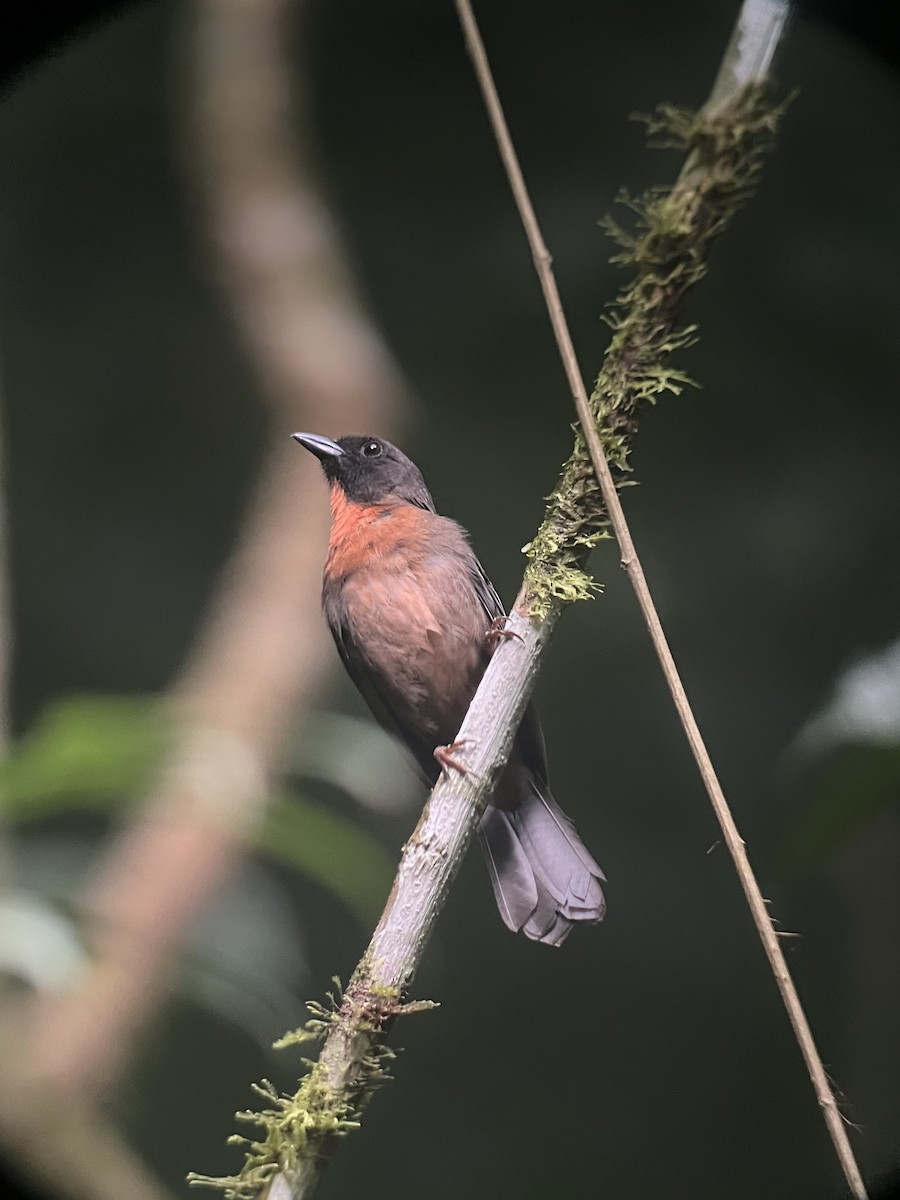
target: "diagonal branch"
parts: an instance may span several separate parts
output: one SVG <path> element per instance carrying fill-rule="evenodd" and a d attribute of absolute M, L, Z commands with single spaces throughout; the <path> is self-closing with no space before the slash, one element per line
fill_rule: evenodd
<path fill-rule="evenodd" d="M 404 1002 L 431 931 L 494 783 L 505 765 L 543 654 L 565 602 L 591 591 L 583 568 L 588 552 L 610 519 L 623 539 L 623 560 L 635 579 L 640 569 L 621 511 L 609 462 L 623 473 L 640 406 L 663 391 L 677 391 L 685 376 L 666 366 L 668 354 L 690 339 L 691 330 L 678 330 L 674 322 L 682 296 L 702 275 L 712 242 L 751 190 L 781 111 L 770 104 L 757 80 L 768 71 L 770 51 L 777 42 L 787 9 L 769 0 L 770 17 L 749 38 L 745 16 L 759 5 L 746 6 L 715 90 L 716 104 L 695 118 L 665 110 L 656 124 L 688 148 L 686 171 L 667 195 L 653 194 L 639 206 L 647 231 L 640 239 L 621 235 L 626 259 L 637 267 L 634 282 L 619 296 L 611 323 L 614 331 L 596 393 L 588 402 L 572 349 L 550 265 L 515 157 L 468 0 L 456 2 L 523 217 L 584 428 L 529 552 L 532 559 L 508 626 L 518 636 L 504 642 L 494 655 L 457 737 L 466 743 L 467 776 L 439 780 L 405 849 L 385 912 L 346 990 L 330 1010 L 312 1004 L 313 1021 L 283 1040 L 282 1046 L 322 1040 L 321 1052 L 292 1098 L 262 1089 L 272 1106 L 264 1112 L 239 1114 L 263 1131 L 249 1146 L 242 1172 L 225 1180 L 193 1175 L 192 1183 L 223 1187 L 231 1198 L 268 1193 L 280 1200 L 309 1198 L 340 1137 L 356 1126 L 361 1108 L 387 1072 L 386 1033 L 397 1017 L 424 1006 Z"/>

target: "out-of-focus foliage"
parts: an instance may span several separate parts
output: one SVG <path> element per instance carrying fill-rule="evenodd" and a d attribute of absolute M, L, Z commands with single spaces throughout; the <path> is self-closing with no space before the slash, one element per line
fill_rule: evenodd
<path fill-rule="evenodd" d="M 54 700 L 0 764 L 0 791 L 8 832 L 13 833 L 16 888 L 0 895 L 0 973 L 42 991 L 75 985 L 89 961 L 77 905 L 79 888 L 98 852 L 97 840 L 57 831 L 52 819 L 69 821 L 79 813 L 112 814 L 149 787 L 172 736 L 157 696 L 75 696 Z M 386 799 L 409 796 L 411 775 L 399 753 L 380 730 L 348 717 L 316 711 L 293 749 L 298 785 L 273 802 L 254 846 L 262 856 L 286 868 L 290 878 L 307 880 L 340 902 L 364 929 L 374 923 L 390 887 L 394 864 L 381 842 L 352 815 L 381 791 Z M 302 924 L 287 901 L 286 886 L 267 879 L 261 868 L 249 866 L 210 904 L 192 932 L 179 963 L 175 992 L 239 1029 L 269 1052 L 273 1037 L 299 1020 L 299 992 L 310 976 Z M 323 789 L 332 797 L 329 805 L 301 793 L 303 787 Z M 358 753 L 341 756 L 334 751 L 341 743 L 351 748 L 359 741 Z M 353 795 L 357 784 L 364 796 Z"/>
<path fill-rule="evenodd" d="M 72 921 L 46 900 L 29 892 L 6 889 L 0 895 L 0 975 L 5 979 L 20 980 L 37 991 L 68 987 L 76 983 L 87 961 L 87 956 L 80 942 Z"/>
<path fill-rule="evenodd" d="M 53 700 L 0 764 L 0 790 L 7 820 L 31 819 L 74 808 L 107 809 L 138 789 L 147 786 L 165 743 L 164 723 L 156 697 L 78 696 Z"/>
<path fill-rule="evenodd" d="M 880 815 L 900 811 L 900 746 L 848 745 L 829 753 L 810 770 L 807 786 L 809 799 L 804 817 L 793 832 L 789 846 L 789 863 L 807 870 L 828 861 Z"/>
<path fill-rule="evenodd" d="M 148 786 L 167 741 L 158 699 L 151 697 L 76 696 L 54 701 L 0 765 L 0 787 L 7 821 L 28 820 L 85 809 L 104 811 L 122 804 Z M 323 884 L 365 924 L 377 916 L 392 878 L 393 864 L 382 845 L 349 816 L 297 793 L 286 793 L 270 808 L 257 840 L 258 848 L 288 867 Z M 411 774 L 382 731 L 344 717 L 317 712 L 310 731 L 298 739 L 295 756 L 298 768 L 351 798 L 358 784 L 365 802 L 376 794 L 408 796 Z M 339 754 L 341 744 L 353 751 L 353 734 L 362 740 L 355 753 Z"/>
<path fill-rule="evenodd" d="M 301 778 L 323 781 L 342 789 L 361 803 L 376 810 L 408 810 L 415 799 L 422 797 L 423 787 L 415 772 L 410 769 L 411 760 L 393 738 L 389 737 L 370 719 L 333 712 L 313 711 L 305 716 L 301 728 L 289 749 L 290 767 Z"/>
<path fill-rule="evenodd" d="M 286 795 L 278 801 L 267 818 L 259 840 L 260 848 L 274 858 L 320 882 L 341 899 L 362 923 L 374 923 L 387 896 L 394 870 L 394 863 L 380 843 L 351 821 L 325 806 L 293 795 Z"/>
<path fill-rule="evenodd" d="M 786 842 L 786 865 L 808 870 L 834 859 L 840 851 L 873 824 L 900 811 L 900 641 L 873 655 L 864 655 L 843 671 L 836 681 L 832 698 L 799 732 L 785 758 L 786 768 L 806 793 L 806 804 Z"/>
<path fill-rule="evenodd" d="M 301 1010 L 298 995 L 307 985 L 309 970 L 303 925 L 291 910 L 285 886 L 273 880 L 261 867 L 247 864 L 197 920 L 180 955 L 172 989 L 180 1002 L 189 1001 L 211 1015 L 236 1027 L 268 1053 L 275 1035 L 296 1021 Z M 0 981 L 19 981 L 40 992 L 77 987 L 91 964 L 90 950 L 83 942 L 84 927 L 77 903 L 82 882 L 98 852 L 94 839 L 56 835 L 25 835 L 15 838 L 15 885 L 0 894 Z"/>

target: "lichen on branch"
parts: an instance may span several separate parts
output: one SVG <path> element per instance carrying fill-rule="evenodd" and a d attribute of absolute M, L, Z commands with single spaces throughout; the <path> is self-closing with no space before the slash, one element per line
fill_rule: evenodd
<path fill-rule="evenodd" d="M 613 331 L 589 402 L 599 436 L 619 486 L 629 481 L 631 447 L 642 409 L 666 392 L 677 394 L 692 380 L 670 362 L 673 354 L 696 341 L 696 326 L 678 324 L 677 314 L 684 295 L 706 272 L 711 244 L 752 192 L 787 102 L 773 103 L 769 85 L 755 82 L 744 89 L 731 104 L 708 116 L 663 104 L 650 116 L 643 116 L 653 147 L 675 148 L 687 153 L 686 165 L 672 188 L 652 188 L 636 199 L 623 192 L 618 199 L 634 213 L 632 232 L 608 217 L 601 223 L 620 248 L 610 261 L 633 270 L 631 281 L 621 290 L 603 318 Z M 589 597 L 598 587 L 584 569 L 590 549 L 608 533 L 608 519 L 583 434 L 576 428 L 574 448 L 549 499 L 545 518 L 534 539 L 523 549 L 530 561 L 526 573 L 530 613 L 540 619 L 562 604 Z"/>

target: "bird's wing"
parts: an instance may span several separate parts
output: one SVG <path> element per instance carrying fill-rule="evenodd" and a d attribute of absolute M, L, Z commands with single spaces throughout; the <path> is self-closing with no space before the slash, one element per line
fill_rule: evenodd
<path fill-rule="evenodd" d="M 525 711 L 517 736 L 516 743 L 525 764 L 536 778 L 546 788 L 548 781 L 548 772 L 544 736 L 538 715 L 533 701 L 530 701 Z"/>
<path fill-rule="evenodd" d="M 377 676 L 365 661 L 358 648 L 346 616 L 346 611 L 340 600 L 326 593 L 323 607 L 336 647 L 348 674 L 379 724 L 409 749 L 420 771 L 431 786 L 435 781 L 440 770 L 433 756 L 433 748 L 417 737 L 400 719 L 393 707 L 390 695 L 380 686 Z"/>
<path fill-rule="evenodd" d="M 517 737 L 517 746 L 524 762 L 537 778 L 546 785 L 548 773 L 544 739 L 539 719 L 533 702 L 529 702 L 524 714 Z M 474 589 L 490 623 L 506 615 L 504 608 L 497 592 L 474 552 L 471 556 L 470 575 Z"/>
<path fill-rule="evenodd" d="M 471 581 L 478 599 L 488 619 L 488 624 L 506 615 L 503 605 L 497 592 L 476 556 L 472 552 L 470 556 L 469 571 Z"/>

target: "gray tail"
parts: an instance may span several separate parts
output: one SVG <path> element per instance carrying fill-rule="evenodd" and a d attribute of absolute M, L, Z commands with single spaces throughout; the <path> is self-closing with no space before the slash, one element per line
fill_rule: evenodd
<path fill-rule="evenodd" d="M 550 945 L 562 945 L 575 922 L 598 922 L 604 917 L 606 904 L 599 882 L 605 880 L 604 874 L 582 843 L 572 823 L 549 794 L 543 794 L 534 783 L 517 807 L 509 811 L 488 805 L 479 827 L 479 839 L 484 852 L 498 908 L 506 925 L 515 932 L 522 931 L 528 938 Z"/>

